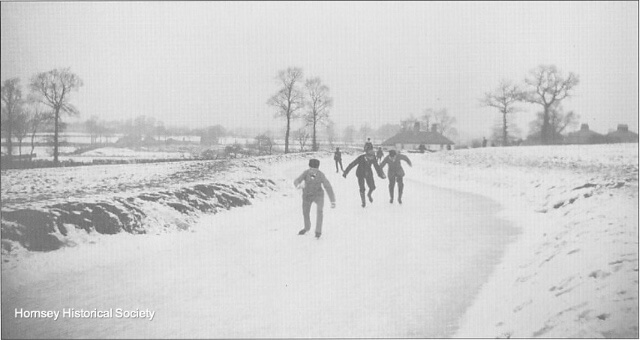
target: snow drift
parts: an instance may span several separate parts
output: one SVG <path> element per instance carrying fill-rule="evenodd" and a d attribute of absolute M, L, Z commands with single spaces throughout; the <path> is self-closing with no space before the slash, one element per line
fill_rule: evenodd
<path fill-rule="evenodd" d="M 272 180 L 260 177 L 260 168 L 245 161 L 201 161 L 197 162 L 171 163 L 167 165 L 126 165 L 55 169 L 38 169 L 4 172 L 2 178 L 2 255 L 10 254 L 21 248 L 31 251 L 49 251 L 76 244 L 79 239 L 74 229 L 82 230 L 90 234 L 115 234 L 123 232 L 134 234 L 188 229 L 200 215 L 250 204 L 253 199 L 264 196 L 277 188 Z"/>

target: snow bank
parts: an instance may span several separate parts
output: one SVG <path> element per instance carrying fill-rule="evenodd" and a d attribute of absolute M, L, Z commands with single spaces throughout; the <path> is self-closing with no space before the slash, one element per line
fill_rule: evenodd
<path fill-rule="evenodd" d="M 5 262 L 18 257 L 26 251 L 50 251 L 88 241 L 86 237 L 76 231 L 84 231 L 89 235 L 104 234 L 111 235 L 123 232 L 133 234 L 160 233 L 168 231 L 189 229 L 201 215 L 250 204 L 253 199 L 264 197 L 277 188 L 277 184 L 264 176 L 258 164 L 274 161 L 279 158 L 300 158 L 306 155 L 299 154 L 290 156 L 267 159 L 221 161 L 199 161 L 153 164 L 132 164 L 109 166 L 96 166 L 77 168 L 34 169 L 17 171 L 11 170 L 2 173 L 2 254 Z"/>
<path fill-rule="evenodd" d="M 456 337 L 638 337 L 638 144 L 618 144 L 613 145 L 525 147 L 472 149 L 411 156 L 424 158 L 422 169 L 425 181 L 434 185 L 484 195 L 496 200 L 506 208 L 501 215 L 522 228 L 523 232 L 518 241 L 509 247 L 502 261 L 461 321 Z"/>

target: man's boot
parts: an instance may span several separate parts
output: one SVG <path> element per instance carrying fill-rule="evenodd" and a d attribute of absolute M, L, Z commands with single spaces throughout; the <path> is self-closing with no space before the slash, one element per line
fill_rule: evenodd
<path fill-rule="evenodd" d="M 362 206 L 364 208 L 366 205 L 365 193 L 363 191 L 361 192 L 360 193 L 360 194 Z"/>

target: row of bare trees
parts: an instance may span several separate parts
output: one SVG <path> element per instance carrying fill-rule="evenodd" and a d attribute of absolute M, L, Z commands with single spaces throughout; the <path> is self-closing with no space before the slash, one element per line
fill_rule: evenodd
<path fill-rule="evenodd" d="M 8 79 L 3 82 L 1 88 L 1 99 L 2 103 L 1 120 L 2 131 L 6 140 L 8 161 L 12 162 L 13 150 L 12 138 L 16 138 L 21 145 L 22 140 L 30 131 L 32 140 L 32 153 L 36 131 L 50 124 L 54 131 L 53 139 L 54 147 L 54 164 L 59 164 L 58 158 L 59 152 L 59 135 L 64 126 L 63 115 L 78 115 L 78 111 L 70 102 L 71 93 L 78 90 L 83 84 L 82 80 L 67 68 L 38 73 L 31 78 L 29 85 L 30 93 L 24 98 L 19 78 Z"/>
<path fill-rule="evenodd" d="M 572 95 L 574 88 L 579 84 L 579 77 L 571 71 L 566 75 L 554 65 L 541 65 L 531 71 L 522 85 L 514 83 L 508 80 L 502 80 L 497 88 L 490 92 L 485 93 L 485 97 L 481 101 L 482 105 L 498 109 L 501 115 L 502 139 L 503 146 L 509 145 L 511 139 L 510 130 L 515 129 L 511 125 L 509 120 L 512 114 L 523 110 L 516 105 L 520 103 L 529 103 L 541 106 L 543 110 L 537 114 L 536 119 L 531 123 L 530 127 L 534 134 L 539 133 L 540 144 L 555 144 L 557 136 L 568 126 L 577 120 L 577 115 L 572 111 L 564 113 L 560 102 Z"/>
<path fill-rule="evenodd" d="M 313 151 L 318 151 L 317 133 L 320 125 L 327 125 L 331 123 L 329 119 L 329 110 L 333 104 L 333 100 L 329 94 L 329 87 L 323 83 L 321 79 L 317 77 L 304 79 L 302 68 L 296 67 L 291 67 L 279 72 L 276 78 L 280 87 L 277 93 L 272 96 L 267 102 L 268 105 L 276 109 L 276 117 L 281 117 L 286 120 L 285 141 L 285 153 L 289 153 L 289 139 L 291 132 L 291 125 L 292 121 L 302 117 L 306 127 L 312 128 L 312 147 Z M 295 137 L 301 145 L 302 150 L 309 136 L 305 129 L 297 130 Z"/>

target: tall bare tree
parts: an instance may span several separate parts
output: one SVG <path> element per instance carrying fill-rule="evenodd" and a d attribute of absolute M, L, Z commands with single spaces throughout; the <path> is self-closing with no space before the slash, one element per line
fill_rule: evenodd
<path fill-rule="evenodd" d="M 579 79 L 577 75 L 571 72 L 566 76 L 554 65 L 541 65 L 531 71 L 529 76 L 525 80 L 529 90 L 525 93 L 524 100 L 528 102 L 543 106 L 543 113 L 541 131 L 541 144 L 549 144 L 552 142 L 553 134 L 550 123 L 550 117 L 551 109 L 565 99 L 570 96 L 573 90 L 579 83 Z"/>
<path fill-rule="evenodd" d="M 12 153 L 13 151 L 12 138 L 14 134 L 13 127 L 17 116 L 22 110 L 23 101 L 22 96 L 22 92 L 19 78 L 12 78 L 4 81 L 1 87 L 1 101 L 3 105 L 1 109 L 2 116 L 1 123 L 2 129 L 5 133 L 5 138 L 7 145 L 8 162 L 12 162 Z"/>
<path fill-rule="evenodd" d="M 299 87 L 299 82 L 301 82 L 303 77 L 303 73 L 301 68 L 294 67 L 286 70 L 281 70 L 278 75 L 277 79 L 281 87 L 276 94 L 271 97 L 267 102 L 267 104 L 277 109 L 275 117 L 284 117 L 286 120 L 285 145 L 285 153 L 289 153 L 289 139 L 292 119 L 297 118 L 297 112 L 304 107 L 304 94 Z"/>
<path fill-rule="evenodd" d="M 61 114 L 75 115 L 79 113 L 74 106 L 70 104 L 70 95 L 72 91 L 77 91 L 83 84 L 82 80 L 68 68 L 63 69 L 56 69 L 46 72 L 42 72 L 37 74 L 32 78 L 30 86 L 32 91 L 39 95 L 39 100 L 44 104 L 52 108 L 53 113 L 54 135 L 54 164 L 58 165 L 59 147 L 59 135 L 61 124 Z"/>
<path fill-rule="evenodd" d="M 549 131 L 550 138 L 546 143 L 542 141 L 542 130 L 544 119 L 544 112 L 538 112 L 536 115 L 536 119 L 530 123 L 530 138 L 536 140 L 540 137 L 540 143 L 547 144 L 558 144 L 562 142 L 562 132 L 567 128 L 576 126 L 580 117 L 573 111 L 565 112 L 561 105 L 555 105 L 549 109 L 548 115 Z"/>
<path fill-rule="evenodd" d="M 323 84 L 320 78 L 316 77 L 307 80 L 305 84 L 309 98 L 307 104 L 308 108 L 308 112 L 305 118 L 307 124 L 312 127 L 312 151 L 318 151 L 317 134 L 317 125 L 326 122 L 329 116 L 329 108 L 332 106 L 333 100 L 329 95 L 329 88 Z"/>
<path fill-rule="evenodd" d="M 502 145 L 507 146 L 509 142 L 508 119 L 512 114 L 520 110 L 514 105 L 523 99 L 523 91 L 516 85 L 506 80 L 502 80 L 497 88 L 491 92 L 485 93 L 485 97 L 481 100 L 482 105 L 497 108 L 502 115 Z"/>

